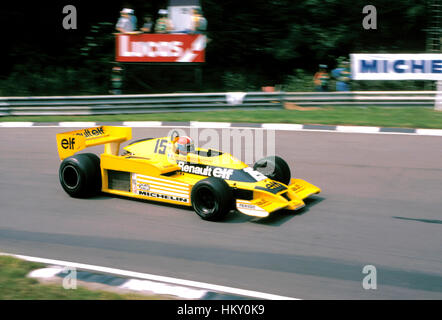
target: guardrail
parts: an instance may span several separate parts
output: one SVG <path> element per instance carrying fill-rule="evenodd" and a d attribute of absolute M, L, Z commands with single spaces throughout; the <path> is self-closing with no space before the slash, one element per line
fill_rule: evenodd
<path fill-rule="evenodd" d="M 330 92 L 326 93 L 308 92 L 293 92 L 285 94 L 285 101 L 294 103 L 300 106 L 364 106 L 393 107 L 397 106 L 402 107 L 411 106 L 434 107 L 436 100 L 442 100 L 442 92 L 432 91 L 356 91 L 354 92 Z"/>
<path fill-rule="evenodd" d="M 436 102 L 440 103 L 442 99 L 442 92 L 432 91 L 396 91 L 370 92 L 272 92 L 198 93 L 168 94 L 155 94 L 84 96 L 19 97 L 0 97 L 0 116 L 51 115 L 82 115 L 127 114 L 165 112 L 172 112 L 226 110 L 238 108 L 253 109 L 257 108 L 266 109 L 280 109 L 292 105 L 303 107 L 310 106 L 381 106 L 385 107 L 404 106 L 434 107 Z"/>

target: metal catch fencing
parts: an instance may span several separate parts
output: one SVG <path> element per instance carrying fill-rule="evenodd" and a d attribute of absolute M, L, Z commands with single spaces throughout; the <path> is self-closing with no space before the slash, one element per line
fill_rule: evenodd
<path fill-rule="evenodd" d="M 126 114 L 134 114 L 167 112 L 171 113 L 178 112 L 188 112 L 241 109 L 280 109 L 284 108 L 332 106 L 337 107 L 353 106 L 363 107 L 367 106 L 388 107 L 404 107 L 409 106 L 435 108 L 442 103 L 442 92 L 434 91 L 394 91 L 370 92 L 365 92 L 241 92 L 219 93 L 190 93 L 168 94 L 105 95 L 89 96 L 61 96 L 39 97 L 0 97 L 0 116 L 87 115 Z"/>

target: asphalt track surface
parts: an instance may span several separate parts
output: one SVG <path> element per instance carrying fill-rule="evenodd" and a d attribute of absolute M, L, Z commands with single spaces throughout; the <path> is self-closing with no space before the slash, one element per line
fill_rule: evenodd
<path fill-rule="evenodd" d="M 225 221 L 217 223 L 203 221 L 191 210 L 160 204 L 104 195 L 90 199 L 72 199 L 62 189 L 58 180 L 59 163 L 54 134 L 71 130 L 64 128 L 0 128 L 0 251 L 98 265 L 216 284 L 304 299 L 442 299 L 442 138 L 429 136 L 277 131 L 276 151 L 294 168 L 295 175 L 321 187 L 323 192 L 312 199 L 306 208 L 296 214 L 280 212 L 259 220 L 232 211 Z M 364 290 L 362 285 L 364 265 L 375 265 L 377 272 L 377 290 Z M 170 128 L 133 128 L 134 139 L 166 135 Z M 102 148 L 95 147 L 89 150 L 100 152 Z"/>

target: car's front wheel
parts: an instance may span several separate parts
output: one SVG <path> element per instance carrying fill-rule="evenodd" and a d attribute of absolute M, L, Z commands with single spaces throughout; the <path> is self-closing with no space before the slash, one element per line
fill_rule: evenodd
<path fill-rule="evenodd" d="M 232 209 L 233 197 L 232 191 L 228 185 L 222 178 L 210 177 L 196 183 L 192 189 L 191 196 L 191 200 L 194 211 L 203 219 L 206 220 L 215 221 L 220 220 L 226 216 L 228 212 Z"/>
<path fill-rule="evenodd" d="M 269 156 L 259 160 L 254 164 L 253 169 L 263 174 L 269 178 L 273 180 L 281 182 L 287 185 L 290 183 L 291 176 L 291 172 L 289 167 L 287 163 L 281 158 L 277 156 Z"/>

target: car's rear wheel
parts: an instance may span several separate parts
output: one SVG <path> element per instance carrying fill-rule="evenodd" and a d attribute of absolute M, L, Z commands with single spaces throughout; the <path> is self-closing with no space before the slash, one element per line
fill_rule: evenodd
<path fill-rule="evenodd" d="M 202 219 L 206 220 L 215 221 L 220 220 L 226 216 L 228 212 L 232 209 L 233 197 L 232 191 L 228 185 L 222 178 L 210 177 L 200 181 L 192 188 L 191 197 L 192 205 L 194 210 Z"/>
<path fill-rule="evenodd" d="M 259 160 L 254 164 L 253 169 L 263 174 L 269 178 L 273 180 L 278 181 L 287 185 L 290 183 L 291 176 L 291 172 L 289 167 L 287 163 L 281 158 L 277 156 L 269 156 Z"/>
<path fill-rule="evenodd" d="M 64 159 L 59 168 L 59 179 L 62 186 L 66 193 L 73 197 L 88 197 L 97 194 L 101 189 L 101 180 L 100 159 L 95 154 L 87 153 L 79 154 Z"/>

